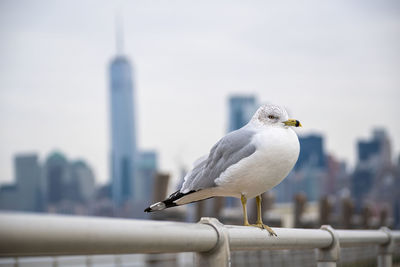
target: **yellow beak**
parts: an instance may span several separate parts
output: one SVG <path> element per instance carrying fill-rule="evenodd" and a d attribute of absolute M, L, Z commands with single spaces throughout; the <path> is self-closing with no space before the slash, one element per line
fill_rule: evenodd
<path fill-rule="evenodd" d="M 287 126 L 302 127 L 301 123 L 297 120 L 293 119 L 290 119 L 284 122 L 283 123 Z"/>

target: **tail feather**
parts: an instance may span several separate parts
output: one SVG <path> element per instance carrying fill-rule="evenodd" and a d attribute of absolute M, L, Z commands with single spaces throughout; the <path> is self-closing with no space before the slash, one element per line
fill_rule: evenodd
<path fill-rule="evenodd" d="M 163 201 L 155 203 L 151 205 L 144 210 L 144 212 L 150 212 L 162 210 L 172 207 L 176 206 L 178 205 L 174 202 L 177 200 L 181 198 L 182 197 L 195 192 L 194 190 L 187 193 L 182 193 L 178 190 L 172 194 L 166 199 Z"/>

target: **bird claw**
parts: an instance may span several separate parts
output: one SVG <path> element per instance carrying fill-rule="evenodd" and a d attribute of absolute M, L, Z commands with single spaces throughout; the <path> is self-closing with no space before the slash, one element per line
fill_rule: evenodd
<path fill-rule="evenodd" d="M 261 229 L 267 230 L 268 231 L 270 236 L 277 236 L 277 234 L 268 226 L 260 222 L 261 223 L 258 223 L 250 225 L 250 226 L 257 227 Z"/>

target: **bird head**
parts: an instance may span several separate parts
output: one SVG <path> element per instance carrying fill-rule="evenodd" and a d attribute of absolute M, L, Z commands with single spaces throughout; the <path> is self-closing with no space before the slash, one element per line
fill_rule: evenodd
<path fill-rule="evenodd" d="M 271 104 L 265 104 L 267 105 L 263 105 L 257 110 L 252 119 L 259 123 L 263 125 L 277 126 L 284 127 L 294 126 L 295 127 L 302 127 L 301 123 L 297 120 L 288 118 L 288 114 L 284 108 L 280 106 Z"/>

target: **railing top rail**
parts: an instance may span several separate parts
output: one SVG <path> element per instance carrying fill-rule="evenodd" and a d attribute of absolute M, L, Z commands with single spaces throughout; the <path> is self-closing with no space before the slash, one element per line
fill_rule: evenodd
<path fill-rule="evenodd" d="M 0 257 L 19 256 L 74 255 L 105 254 L 161 253 L 184 252 L 203 252 L 212 250 L 218 242 L 218 232 L 210 225 L 198 223 L 187 223 L 164 221 L 153 221 L 90 217 L 4 213 L 0 213 Z M 330 246 L 333 240 L 331 233 L 325 230 L 317 229 L 305 229 L 273 228 L 279 237 L 269 236 L 267 232 L 256 228 L 226 225 L 224 226 L 229 238 L 230 250 L 290 249 L 317 248 L 325 248 Z M 388 234 L 380 230 L 336 230 L 341 246 L 382 245 L 389 241 Z M 392 237 L 400 242 L 400 231 L 391 231 Z"/>
<path fill-rule="evenodd" d="M 207 225 L 162 221 L 129 220 L 125 219 L 49 215 L 15 214 L 0 214 L 0 256 L 67 255 L 114 254 L 169 252 L 209 251 L 217 244 L 218 234 Z"/>
<path fill-rule="evenodd" d="M 400 243 L 400 231 L 393 231 L 391 232 L 393 239 L 394 237 L 394 241 L 397 243 Z"/>
<path fill-rule="evenodd" d="M 273 228 L 277 235 L 277 237 L 273 236 L 269 236 L 269 232 L 256 228 L 238 226 L 231 226 L 227 226 L 230 240 L 230 246 L 232 250 L 244 250 L 267 249 L 307 249 L 328 247 L 332 242 L 332 237 L 330 233 L 324 230 L 316 229 Z"/>
<path fill-rule="evenodd" d="M 338 235 L 341 247 L 350 247 L 364 245 L 377 245 L 384 244 L 389 242 L 389 236 L 384 231 L 378 230 L 334 230 Z"/>

